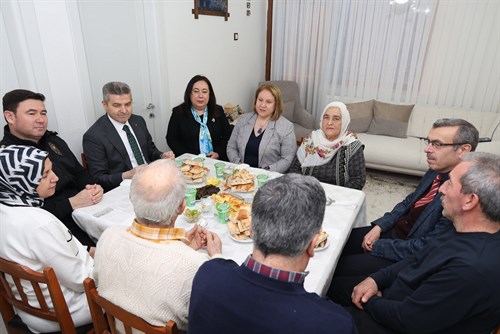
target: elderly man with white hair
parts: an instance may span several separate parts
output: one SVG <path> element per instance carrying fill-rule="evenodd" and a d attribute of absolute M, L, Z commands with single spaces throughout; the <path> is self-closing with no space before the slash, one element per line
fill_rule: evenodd
<path fill-rule="evenodd" d="M 130 197 L 136 216 L 130 227 L 113 227 L 106 230 L 99 239 L 95 256 L 94 276 L 100 295 L 153 325 L 163 325 L 169 320 L 174 320 L 180 330 L 187 330 L 188 309 L 193 277 L 201 264 L 213 257 L 221 254 L 221 242 L 218 235 L 196 226 L 187 232 L 180 228 L 175 228 L 176 217 L 183 212 L 185 205 L 184 195 L 185 191 L 185 183 L 183 177 L 172 160 L 161 159 L 154 162 L 138 171 L 131 181 Z M 197 252 L 201 247 L 206 247 L 207 253 Z"/>

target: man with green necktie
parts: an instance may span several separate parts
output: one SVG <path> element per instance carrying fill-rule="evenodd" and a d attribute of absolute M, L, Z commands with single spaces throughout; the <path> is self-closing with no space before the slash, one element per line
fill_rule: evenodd
<path fill-rule="evenodd" d="M 136 172 L 145 164 L 161 158 L 168 158 L 172 159 L 175 157 L 172 151 L 162 152 L 157 149 L 147 128 L 145 120 L 140 116 L 132 114 L 132 100 L 131 89 L 127 84 L 120 82 L 109 82 L 103 86 L 103 98 L 102 105 L 107 114 L 100 117 L 83 136 L 83 148 L 90 172 L 106 190 L 114 189 L 125 179 L 131 179 Z"/>

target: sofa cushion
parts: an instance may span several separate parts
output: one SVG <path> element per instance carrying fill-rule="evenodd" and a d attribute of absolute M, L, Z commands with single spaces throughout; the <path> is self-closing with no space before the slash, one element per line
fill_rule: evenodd
<path fill-rule="evenodd" d="M 373 117 L 373 109 L 374 99 L 368 101 L 351 103 L 346 104 L 348 110 L 350 114 L 351 120 L 349 129 L 353 132 L 358 133 L 363 133 L 367 132 L 372 121 Z"/>
<path fill-rule="evenodd" d="M 366 133 L 362 133 L 358 134 L 359 140 L 365 145 L 364 154 L 367 168 L 372 168 L 414 175 L 423 175 L 428 168 L 426 157 L 424 151 L 425 145 L 424 141 L 417 138 L 408 137 L 403 139 L 401 138 L 377 135 L 373 135 Z"/>
<path fill-rule="evenodd" d="M 374 117 L 367 132 L 368 134 L 384 135 L 393 137 L 406 138 L 409 118 L 410 118 L 414 105 L 403 105 L 386 103 L 375 100 L 374 103 Z"/>

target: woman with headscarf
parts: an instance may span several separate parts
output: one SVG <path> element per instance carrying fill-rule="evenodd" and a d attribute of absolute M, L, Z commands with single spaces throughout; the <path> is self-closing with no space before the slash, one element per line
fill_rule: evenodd
<path fill-rule="evenodd" d="M 58 178 L 52 170 L 52 165 L 47 152 L 33 147 L 12 145 L 0 149 L 0 257 L 26 266 L 38 272 L 42 272 L 45 267 L 52 267 L 55 271 L 74 323 L 77 327 L 91 324 L 91 319 L 82 281 L 91 274 L 93 267 L 93 261 L 86 248 L 71 234 L 66 226 L 51 213 L 41 208 L 44 199 L 54 194 Z M 17 310 L 19 316 L 32 332 L 39 333 L 61 331 L 57 323 L 33 316 L 20 310 Z M 32 287 L 25 288 L 30 303 L 37 304 L 37 299 Z M 49 294 L 46 287 L 41 289 L 45 296 Z"/>
<path fill-rule="evenodd" d="M 305 138 L 298 150 L 296 155 L 288 172 L 299 173 L 316 177 L 319 181 L 332 184 L 361 190 L 365 184 L 366 178 L 365 161 L 363 152 L 364 146 L 349 129 L 350 117 L 346 105 L 340 102 L 332 102 L 325 107 L 321 116 L 320 129 L 313 131 L 309 136 Z"/>

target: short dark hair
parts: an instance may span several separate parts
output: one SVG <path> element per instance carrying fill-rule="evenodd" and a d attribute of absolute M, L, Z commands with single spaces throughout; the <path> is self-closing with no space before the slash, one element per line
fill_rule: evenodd
<path fill-rule="evenodd" d="M 45 96 L 42 94 L 23 89 L 17 89 L 11 91 L 7 93 L 3 96 L 3 110 L 4 112 L 8 110 L 15 113 L 19 104 L 25 100 L 32 99 L 41 101 L 45 101 Z"/>
<path fill-rule="evenodd" d="M 462 119 L 456 118 L 443 118 L 435 121 L 432 128 L 449 127 L 458 127 L 458 129 L 454 139 L 455 142 L 460 143 L 466 143 L 471 145 L 471 151 L 475 151 L 477 147 L 479 140 L 479 133 L 475 126 L 467 121 Z M 454 145 L 454 150 L 458 149 L 459 145 Z"/>

